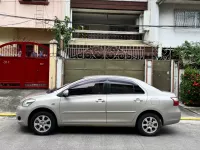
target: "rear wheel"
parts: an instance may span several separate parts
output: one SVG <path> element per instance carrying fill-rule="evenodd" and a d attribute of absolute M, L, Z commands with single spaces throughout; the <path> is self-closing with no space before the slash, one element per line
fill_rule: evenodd
<path fill-rule="evenodd" d="M 143 115 L 142 115 L 139 119 L 137 123 L 137 127 L 140 133 L 141 134 L 147 136 L 153 136 L 157 134 L 160 130 L 162 126 L 162 124 L 161 120 L 156 114 L 152 113 L 147 113 Z"/>
<path fill-rule="evenodd" d="M 30 121 L 30 126 L 33 132 L 38 135 L 47 135 L 51 133 L 55 130 L 56 126 L 56 120 L 55 118 L 51 113 L 47 112 L 38 112 L 36 113 L 35 113 L 32 117 Z"/>

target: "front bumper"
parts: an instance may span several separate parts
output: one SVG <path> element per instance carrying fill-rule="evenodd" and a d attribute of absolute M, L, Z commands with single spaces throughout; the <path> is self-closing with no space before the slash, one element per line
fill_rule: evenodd
<path fill-rule="evenodd" d="M 29 107 L 26 107 L 18 106 L 16 112 L 16 119 L 17 119 L 19 124 L 23 126 L 28 126 L 28 119 L 30 112 L 28 108 Z"/>

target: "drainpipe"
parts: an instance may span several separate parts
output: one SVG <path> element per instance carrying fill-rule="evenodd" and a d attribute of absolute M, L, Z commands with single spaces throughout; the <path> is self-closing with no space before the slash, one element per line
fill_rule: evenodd
<path fill-rule="evenodd" d="M 159 5 L 160 5 L 166 1 L 167 0 L 158 0 L 157 3 Z"/>

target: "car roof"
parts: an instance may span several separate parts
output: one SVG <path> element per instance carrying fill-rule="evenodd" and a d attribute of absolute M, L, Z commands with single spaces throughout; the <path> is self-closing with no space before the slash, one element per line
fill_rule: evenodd
<path fill-rule="evenodd" d="M 131 80 L 129 79 L 136 79 L 134 78 L 124 76 L 114 75 L 93 75 L 91 76 L 87 76 L 83 77 L 86 79 L 93 78 L 91 79 L 95 78 L 97 79 L 98 78 L 114 78 L 112 79 L 116 78 L 127 79 Z"/>
<path fill-rule="evenodd" d="M 86 79 L 91 80 L 89 79 L 93 80 L 91 79 L 98 79 L 96 80 L 101 79 L 109 79 L 121 81 L 121 82 L 126 81 L 134 82 L 138 83 L 139 82 L 144 82 L 142 81 L 132 77 L 123 76 L 115 75 L 94 75 L 92 76 L 87 76 L 83 78 Z"/>

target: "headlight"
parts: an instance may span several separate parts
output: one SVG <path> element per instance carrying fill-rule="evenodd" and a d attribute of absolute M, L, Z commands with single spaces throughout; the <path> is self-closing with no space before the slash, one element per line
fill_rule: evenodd
<path fill-rule="evenodd" d="M 36 101 L 34 100 L 36 99 L 30 99 L 32 98 L 28 99 L 27 99 L 22 102 L 22 106 L 24 107 L 28 107 L 29 106 Z"/>

